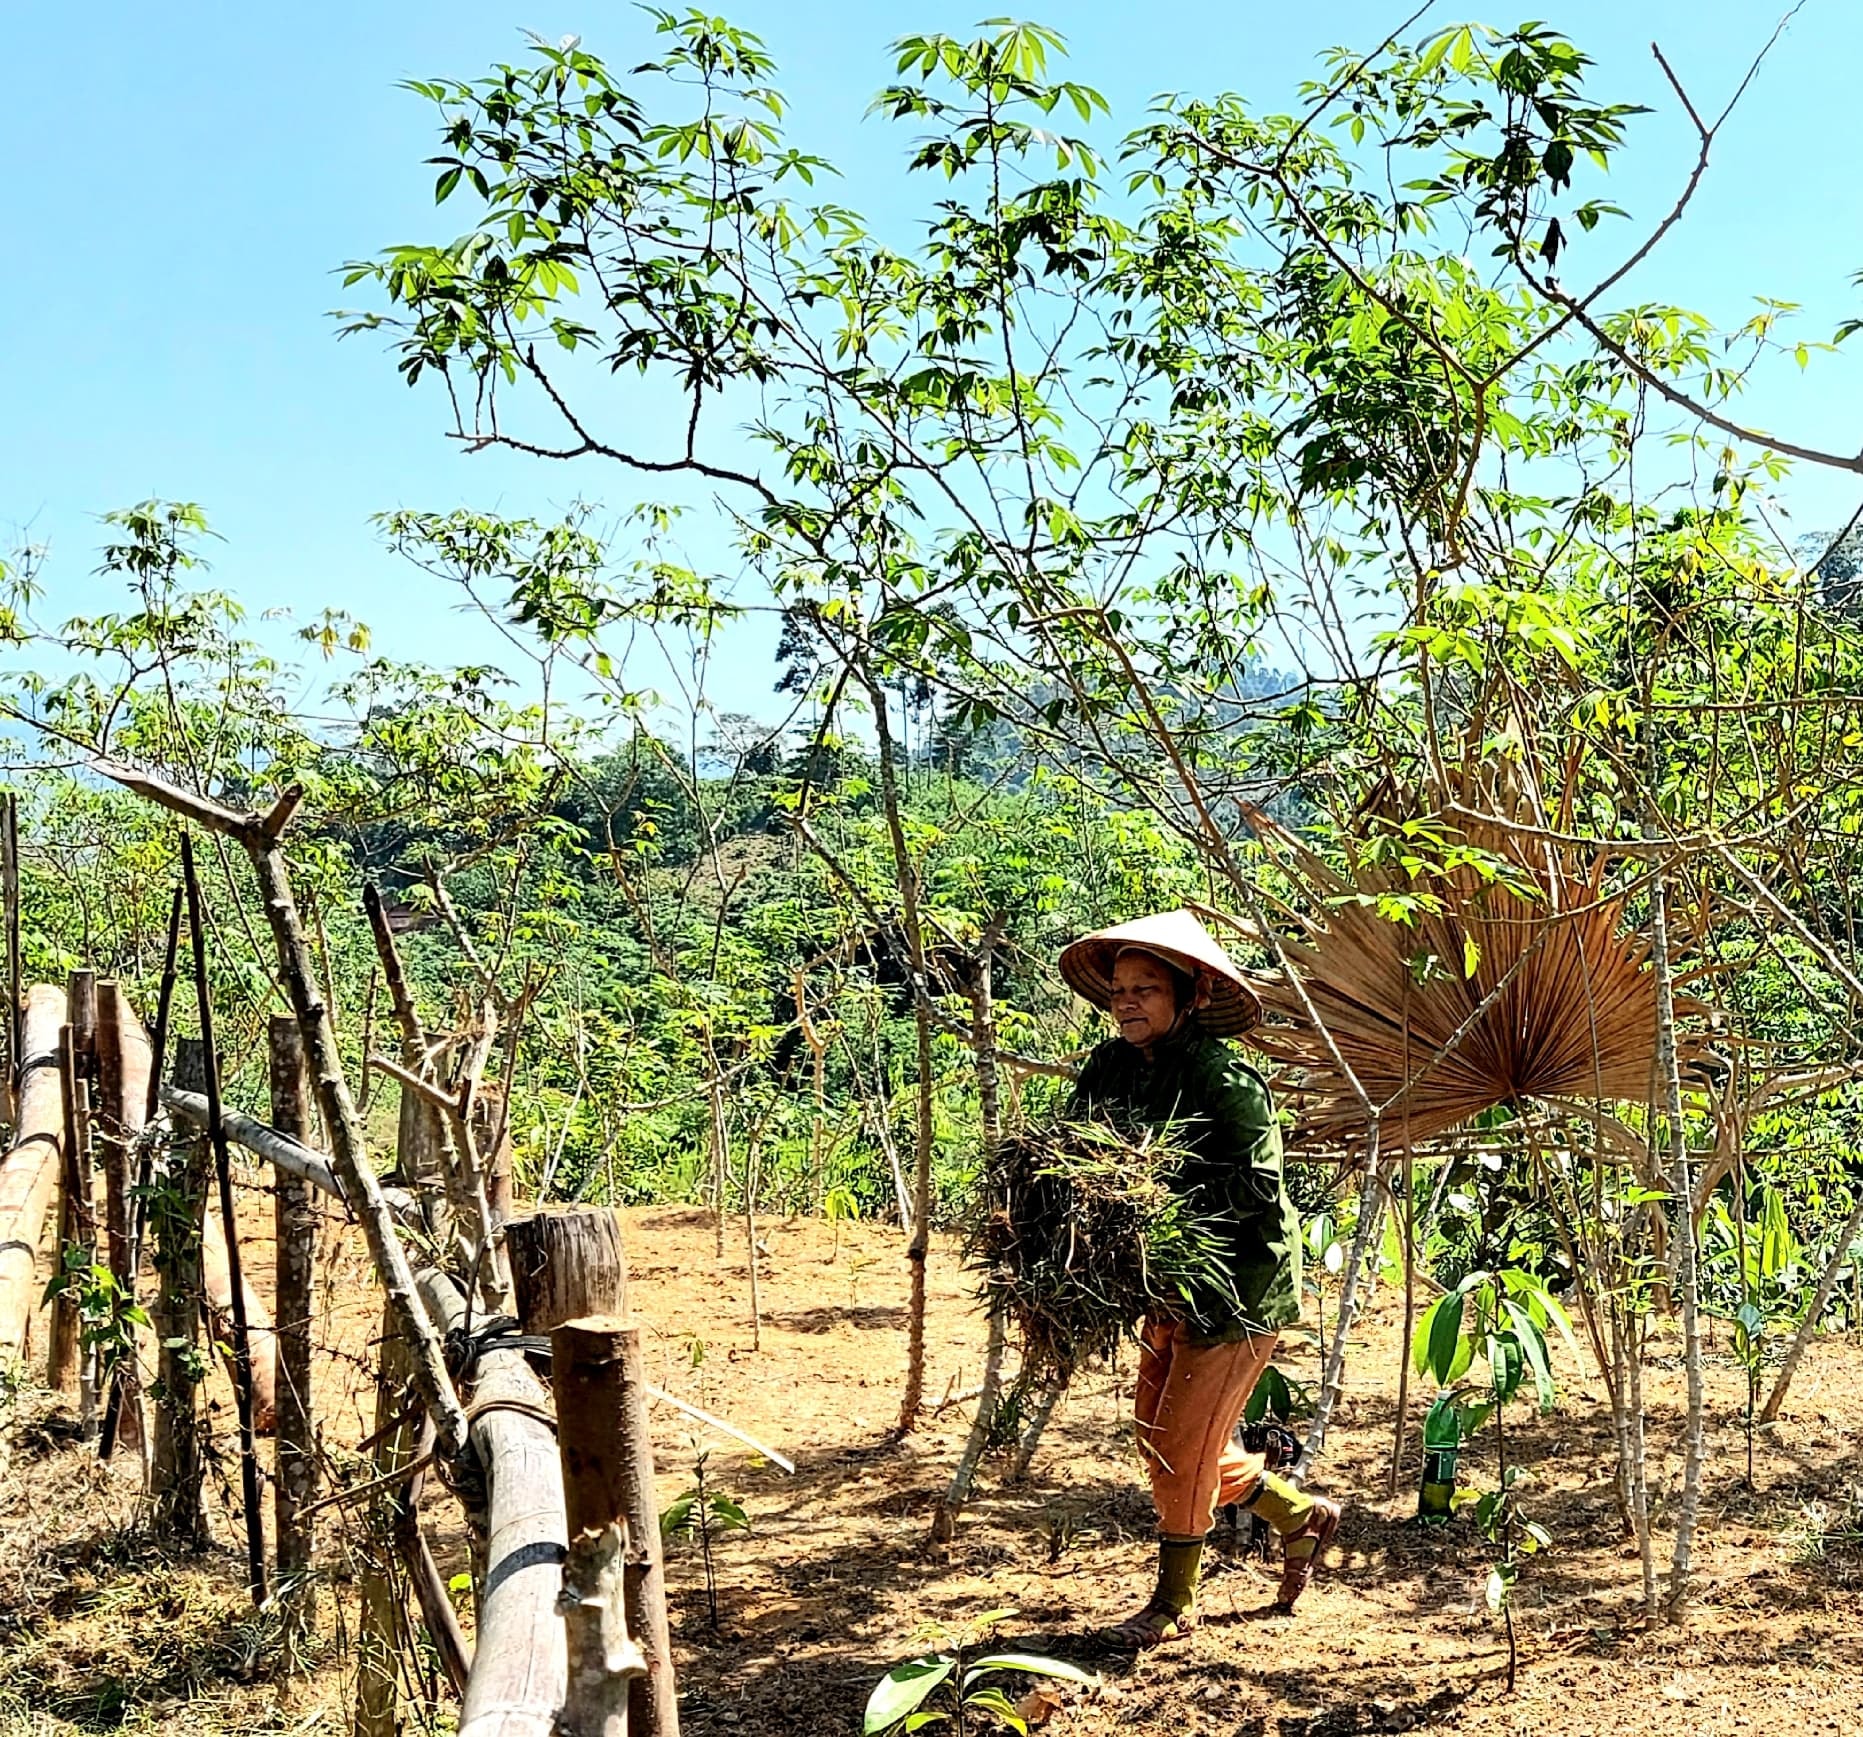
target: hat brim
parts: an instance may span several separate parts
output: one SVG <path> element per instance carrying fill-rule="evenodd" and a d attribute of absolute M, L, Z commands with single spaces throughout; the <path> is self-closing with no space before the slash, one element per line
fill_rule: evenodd
<path fill-rule="evenodd" d="M 1100 1009 L 1110 1012 L 1113 972 L 1119 953 L 1132 948 L 1155 954 L 1191 976 L 1204 975 L 1210 986 L 1210 1002 L 1198 1011 L 1198 1021 L 1207 1032 L 1220 1037 L 1239 1036 L 1258 1025 L 1264 1015 L 1261 1002 L 1213 940 L 1194 950 L 1133 932 L 1142 926 L 1138 922 L 1088 936 L 1069 945 L 1060 955 L 1059 966 L 1063 978 L 1078 995 Z"/>

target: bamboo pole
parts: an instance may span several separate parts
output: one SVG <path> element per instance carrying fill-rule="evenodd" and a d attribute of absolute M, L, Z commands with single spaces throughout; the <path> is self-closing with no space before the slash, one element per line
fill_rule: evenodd
<path fill-rule="evenodd" d="M 159 1397 L 155 1411 L 152 1480 L 155 1533 L 197 1552 L 211 1542 L 204 1498 L 204 1469 L 198 1432 L 199 1342 L 202 1310 L 201 1236 L 210 1165 L 206 1140 L 196 1137 L 173 1142 L 161 1188 L 164 1200 L 153 1221 L 154 1260 L 158 1284 L 152 1313 L 158 1346 Z M 205 1084 L 204 1051 L 197 1040 L 182 1039 L 177 1046 L 175 1075 L 183 1085 Z"/>
<path fill-rule="evenodd" d="M 461 1707 L 457 1737 L 553 1737 L 556 1713 L 563 1701 L 567 1677 L 565 1630 L 556 1609 L 568 1539 L 561 1466 L 547 1407 L 548 1397 L 519 1350 L 490 1350 L 477 1358 L 470 1434 L 476 1461 L 487 1470 L 487 1499 L 470 1515 L 481 1542 L 476 1653 Z M 440 1334 L 466 1328 L 469 1309 L 459 1289 L 443 1274 L 431 1268 L 419 1275 L 419 1291 Z"/>
<path fill-rule="evenodd" d="M 414 1385 L 436 1421 L 438 1452 L 451 1459 L 465 1452 L 468 1422 L 446 1365 L 438 1333 L 422 1308 L 411 1268 L 368 1154 L 366 1136 L 345 1079 L 329 1013 L 318 993 L 311 956 L 293 894 L 280 839 L 303 794 L 291 786 L 266 815 L 239 814 L 143 773 L 100 759 L 92 761 L 93 770 L 154 802 L 238 841 L 248 853 L 278 949 L 284 979 L 300 1026 L 320 1108 L 346 1197 L 362 1226 L 376 1269 L 413 1355 Z"/>
<path fill-rule="evenodd" d="M 23 1361 L 29 1324 L 38 1301 L 37 1254 L 45 1222 L 59 1188 L 63 1161 L 64 1119 L 58 1040 L 66 1009 L 66 992 L 52 985 L 38 985 L 28 994 L 21 1022 L 21 1079 L 13 1144 L 0 1163 L 0 1367 Z"/>
<path fill-rule="evenodd" d="M 0 907 L 3 911 L 7 1010 L 7 1063 L 9 1108 L 16 1107 L 23 1089 L 26 1060 L 25 1009 L 22 999 L 22 964 L 18 838 L 18 796 L 8 791 L 0 805 Z M 23 1116 L 11 1114 L 8 1119 L 16 1126 L 23 1124 Z"/>
<path fill-rule="evenodd" d="M 311 1327 L 318 1220 L 310 1182 L 281 1171 L 274 1180 L 276 1281 L 275 1308 L 278 1375 L 276 1418 L 274 1515 L 277 1589 L 283 1612 L 283 1642 L 287 1671 L 299 1671 L 315 1619 L 314 1521 L 308 1510 L 317 1498 L 317 1467 L 312 1385 Z M 294 1017 L 274 1016 L 268 1025 L 268 1071 L 272 1125 L 295 1139 L 307 1135 L 311 1111 L 301 1037 Z"/>
<path fill-rule="evenodd" d="M 345 1194 L 332 1159 L 326 1154 L 237 1111 L 223 1110 L 222 1121 L 228 1140 L 268 1162 L 282 1174 L 300 1178 L 338 1202 L 346 1204 Z M 162 1101 L 172 1113 L 204 1131 L 209 1111 L 204 1095 L 171 1087 L 161 1092 Z M 418 1229 L 420 1219 L 417 1205 L 405 1189 L 382 1188 L 381 1195 L 392 1219 L 398 1224 Z"/>
<path fill-rule="evenodd" d="M 263 1606 L 267 1595 L 267 1571 L 254 1426 L 252 1341 L 247 1309 L 230 1161 L 222 1114 L 219 1071 L 207 958 L 207 942 L 191 835 L 184 830 L 181 841 L 182 874 L 187 896 L 194 978 L 208 1107 L 208 1133 L 217 1181 L 230 1296 L 235 1393 L 240 1446 L 242 1494 L 245 1520 L 249 1589 L 255 1606 Z"/>

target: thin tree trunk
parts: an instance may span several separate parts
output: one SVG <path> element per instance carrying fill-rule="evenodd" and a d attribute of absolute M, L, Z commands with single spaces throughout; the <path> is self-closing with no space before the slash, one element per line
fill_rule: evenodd
<path fill-rule="evenodd" d="M 208 1130 L 217 1181 L 229 1283 L 235 1391 L 239 1435 L 249 1588 L 254 1604 L 262 1607 L 267 1595 L 267 1572 L 255 1437 L 252 1345 L 228 1150 L 221 1107 L 220 1080 L 202 908 L 190 834 L 184 831 L 181 842 L 183 878 L 188 900 L 195 983 L 209 1114 Z"/>
<path fill-rule="evenodd" d="M 1070 1374 L 1056 1371 L 1045 1380 L 1021 1434 L 1015 1457 L 1008 1475 L 1009 1483 L 1020 1483 L 1028 1477 L 1034 1457 L 1049 1426 L 1059 1401 L 1069 1385 Z"/>
<path fill-rule="evenodd" d="M 1001 1395 L 1001 1376 L 1006 1343 L 1006 1321 L 1001 1305 L 991 1304 L 984 1371 L 971 1429 L 950 1483 L 934 1513 L 930 1539 L 934 1545 L 948 1544 L 954 1537 L 958 1519 L 967 1504 L 977 1469 L 995 1430 Z M 996 1157 L 1001 1139 L 999 1081 L 993 1005 L 993 957 L 999 933 L 999 921 L 993 917 L 982 935 L 971 998 L 972 1008 L 971 1036 L 978 1087 L 981 1142 L 986 1172 Z"/>
<path fill-rule="evenodd" d="M 744 1216 L 753 1336 L 752 1351 L 761 1352 L 761 1314 L 756 1212 L 757 1193 L 760 1181 L 760 1156 L 757 1132 L 753 1128 L 747 1138 Z"/>
<path fill-rule="evenodd" d="M 94 771 L 199 824 L 238 840 L 250 858 L 280 958 L 281 970 L 304 1040 L 317 1098 L 345 1196 L 361 1227 L 396 1321 L 411 1348 L 414 1385 L 435 1420 L 438 1451 L 450 1460 L 464 1453 L 468 1439 L 468 1421 L 445 1363 L 440 1337 L 420 1303 L 413 1274 L 367 1150 L 366 1136 L 345 1079 L 329 1011 L 320 998 L 280 839 L 303 794 L 299 786 L 290 787 L 266 815 L 238 814 L 153 777 L 99 758 L 90 763 Z"/>
<path fill-rule="evenodd" d="M 1297 1480 L 1304 1478 L 1324 1448 L 1327 1430 L 1342 1387 L 1350 1334 L 1371 1286 L 1365 1272 L 1375 1257 L 1385 1204 L 1374 1128 L 1374 1138 L 1368 1160 L 1359 1218 L 1341 1285 L 1333 1343 L 1324 1366 L 1321 1389 L 1302 1449 L 1291 1475 Z"/>
<path fill-rule="evenodd" d="M 108 1265 L 123 1303 L 135 1303 L 138 1277 L 132 1260 L 134 1209 L 131 1151 L 144 1126 L 153 1058 L 148 1038 L 118 983 L 109 980 L 98 985 L 98 1089 L 97 1140 L 103 1160 Z M 118 1362 L 107 1373 L 108 1393 L 100 1455 L 108 1458 L 119 1438 L 140 1454 L 144 1439 L 136 1332 L 129 1326 Z"/>
<path fill-rule="evenodd" d="M 94 1252 L 85 1248 L 82 1179 L 90 1158 L 86 1133 L 87 1091 L 80 1074 L 72 1026 L 66 1023 L 59 1033 L 58 1070 L 62 1099 L 63 1136 L 60 1145 L 62 1160 L 56 1233 L 52 1254 L 53 1274 L 65 1273 L 75 1258 L 87 1265 Z M 62 1289 L 52 1300 L 48 1340 L 47 1383 L 54 1391 L 69 1392 L 80 1384 L 80 1343 L 78 1298 L 74 1290 Z"/>
<path fill-rule="evenodd" d="M 275 1176 L 277 1393 L 275 1511 L 277 1589 L 282 1611 L 282 1639 L 287 1673 L 301 1672 L 315 1620 L 314 1521 L 308 1510 L 317 1497 L 317 1467 L 312 1385 L 312 1319 L 318 1215 L 309 1182 L 280 1171 Z M 294 1017 L 274 1016 L 268 1025 L 271 1126 L 296 1141 L 309 1135 L 309 1097 L 300 1034 Z"/>
<path fill-rule="evenodd" d="M 710 1104 L 711 1148 L 711 1201 L 714 1223 L 716 1260 L 722 1265 L 725 1254 L 725 1201 L 729 1162 L 728 1127 L 717 1058 L 708 1044 L 707 1057 L 710 1076 L 708 1083 Z"/>
<path fill-rule="evenodd" d="M 1776 1420 L 1800 1361 L 1834 1292 L 1843 1268 L 1850 1258 L 1851 1247 L 1863 1229 L 1863 1189 L 1859 1190 L 1857 1203 L 1839 1234 L 1836 1245 L 1821 1275 L 1811 1301 L 1758 1418 L 1759 1424 L 1770 1424 Z"/>
<path fill-rule="evenodd" d="M 1652 883 L 1652 950 L 1656 981 L 1657 1079 L 1663 1094 L 1661 1112 L 1668 1126 L 1670 1174 L 1677 1207 L 1675 1234 L 1678 1240 L 1677 1276 L 1680 1286 L 1687 1396 L 1683 1491 L 1673 1546 L 1667 1612 L 1672 1619 L 1679 1616 L 1689 1597 L 1693 1539 L 1699 1512 L 1704 1454 L 1705 1402 L 1699 1298 L 1698 1233 L 1692 1205 L 1694 1197 L 1691 1158 L 1683 1116 L 1674 1021 L 1673 970 L 1669 941 L 1667 876 L 1660 868 Z"/>
<path fill-rule="evenodd" d="M 917 871 L 904 828 L 886 693 L 863 656 L 857 673 L 871 700 L 877 739 L 878 776 L 883 810 L 897 875 L 915 1015 L 917 1078 L 912 1224 L 907 1249 L 910 1278 L 907 1372 L 895 1434 L 907 1435 L 915 1425 L 923 1400 L 926 1352 L 927 1273 L 930 1236 L 931 1176 L 934 1145 L 933 1036 Z"/>
<path fill-rule="evenodd" d="M 159 1351 L 152 1475 L 155 1534 L 191 1550 L 204 1550 L 211 1540 L 205 1504 L 204 1469 L 199 1433 L 200 1324 L 203 1312 L 201 1242 L 211 1162 L 204 1136 L 172 1139 L 152 1226 L 157 1292 L 152 1312 Z M 177 1084 L 198 1091 L 206 1084 L 203 1054 L 199 1041 L 184 1039 L 177 1043 L 175 1074 Z"/>

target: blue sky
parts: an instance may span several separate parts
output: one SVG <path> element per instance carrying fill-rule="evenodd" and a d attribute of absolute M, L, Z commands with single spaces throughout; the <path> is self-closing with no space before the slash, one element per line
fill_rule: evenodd
<path fill-rule="evenodd" d="M 7 363 L 0 391 L 0 540 L 49 543 L 50 616 L 115 606 L 112 583 L 94 577 L 101 510 L 155 494 L 200 501 L 223 536 L 214 576 L 253 610 L 344 608 L 370 623 L 382 651 L 441 662 L 498 656 L 499 642 L 438 587 L 380 550 L 368 516 L 396 506 L 547 512 L 581 495 L 619 512 L 647 491 L 610 471 L 557 469 L 499 455 L 462 456 L 445 437 L 440 399 L 406 389 L 371 339 L 337 343 L 328 311 L 346 300 L 333 268 L 392 242 L 449 235 L 461 219 L 431 206 L 432 111 L 394 85 L 405 76 L 470 75 L 522 51 L 520 29 L 580 33 L 590 49 L 624 65 L 649 53 L 648 23 L 629 7 L 562 0 L 332 0 L 300 7 L 15 1 L 0 21 L 0 57 L 12 73 L 0 119 L 0 158 L 9 164 L 10 269 L 0 281 Z M 1727 132 L 1689 224 L 1623 293 L 1683 300 L 1722 321 L 1743 318 L 1757 292 L 1805 302 L 1804 336 L 1823 337 L 1863 300 L 1848 280 L 1863 264 L 1863 191 L 1853 125 L 1863 12 L 1852 0 L 1808 0 Z M 1344 0 L 1328 5 L 1161 1 L 1141 7 L 1070 1 L 1029 12 L 1070 37 L 1073 75 L 1104 90 L 1123 126 L 1161 89 L 1237 89 L 1258 105 L 1286 108 L 1325 45 L 1375 43 L 1409 8 Z M 939 3 L 894 10 L 808 0 L 744 0 L 729 15 L 763 34 L 781 64 L 794 138 L 850 171 L 841 197 L 882 223 L 904 219 L 917 195 L 899 173 L 910 134 L 862 113 L 891 68 L 884 45 L 907 29 L 965 30 L 992 8 Z M 1648 49 L 1658 39 L 1702 108 L 1717 109 L 1780 10 L 1739 0 L 1523 0 L 1518 15 L 1547 17 L 1601 61 L 1594 88 L 1652 104 L 1612 192 L 1642 220 L 1667 207 L 1691 147 Z M 1851 451 L 1863 444 L 1853 359 L 1773 382 L 1750 406 L 1757 420 Z M 1783 492 L 1799 528 L 1841 522 L 1863 492 L 1859 479 L 1805 472 Z M 735 708 L 769 712 L 766 632 L 743 634 L 722 659 Z M 1436 8 L 1429 25 L 1472 17 L 1455 3 Z"/>

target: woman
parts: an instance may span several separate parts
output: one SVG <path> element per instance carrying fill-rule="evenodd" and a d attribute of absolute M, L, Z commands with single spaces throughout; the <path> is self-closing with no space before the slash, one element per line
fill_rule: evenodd
<path fill-rule="evenodd" d="M 1283 1540 L 1284 1569 L 1276 1607 L 1290 1612 L 1340 1523 L 1341 1509 L 1266 1471 L 1261 1455 L 1244 1452 L 1233 1440 L 1251 1392 L 1273 1355 L 1281 1328 L 1299 1319 L 1299 1222 L 1283 1188 L 1281 1139 L 1266 1083 L 1221 1040 L 1257 1023 L 1261 1006 L 1223 950 L 1192 914 L 1179 911 L 1129 922 L 1073 942 L 1060 956 L 1061 973 L 1081 997 L 1112 1013 L 1121 1034 L 1093 1050 L 1078 1079 L 1069 1114 L 1147 1128 L 1169 1126 L 1185 1157 L 1174 1181 L 1199 1211 L 1227 1227 L 1230 1286 L 1190 1300 L 1185 1319 L 1144 1323 L 1135 1400 L 1136 1430 L 1160 1519 L 1158 1587 L 1144 1609 L 1111 1633 L 1121 1643 L 1143 1648 L 1178 1638 L 1196 1626 L 1200 1560 L 1217 1505 L 1234 1504 L 1262 1517 Z"/>

